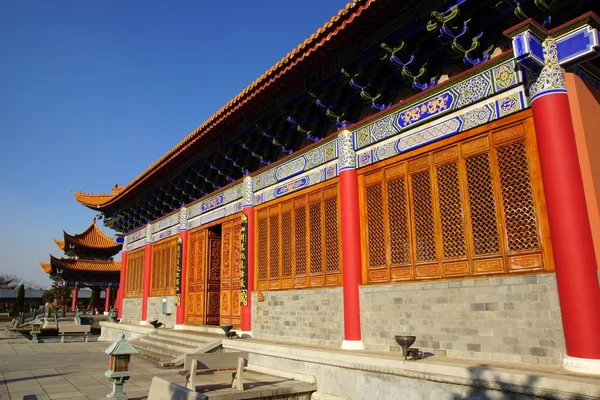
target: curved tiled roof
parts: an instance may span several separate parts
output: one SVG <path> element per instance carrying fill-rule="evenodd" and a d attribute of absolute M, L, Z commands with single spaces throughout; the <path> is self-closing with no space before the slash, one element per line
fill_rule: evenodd
<path fill-rule="evenodd" d="M 59 249 L 64 250 L 65 246 L 65 242 L 57 239 L 53 239 L 55 243 L 59 248 Z"/>
<path fill-rule="evenodd" d="M 52 268 L 51 264 L 42 262 L 40 262 L 40 265 L 41 267 L 44 271 L 45 272 L 49 274 L 51 272 Z"/>
<path fill-rule="evenodd" d="M 365 10 L 377 0 L 354 0 L 348 4 L 313 34 L 247 87 L 190 134 L 163 156 L 125 186 L 116 191 L 113 187 L 113 193 L 104 193 L 96 194 L 73 191 L 76 199 L 81 204 L 93 209 L 107 207 L 114 203 L 162 169 L 166 165 L 175 160 L 181 154 L 200 139 L 215 129 L 220 123 L 271 85 L 288 73 L 293 68 L 317 50 L 325 45 Z"/>
<path fill-rule="evenodd" d="M 104 233 L 96 224 L 96 219 L 94 218 L 92 223 L 84 232 L 75 235 L 71 235 L 63 231 L 64 234 L 63 251 L 65 243 L 70 243 L 80 247 L 99 249 L 112 249 L 119 248 L 122 246 L 114 242 L 114 239 Z M 59 241 L 55 240 L 58 246 Z"/>
<path fill-rule="evenodd" d="M 76 271 L 103 272 L 119 272 L 121 268 L 121 261 L 115 261 L 92 260 L 72 259 L 59 259 L 51 255 L 50 256 L 50 264 L 40 263 L 45 272 L 49 273 L 54 269 L 58 268 Z"/>

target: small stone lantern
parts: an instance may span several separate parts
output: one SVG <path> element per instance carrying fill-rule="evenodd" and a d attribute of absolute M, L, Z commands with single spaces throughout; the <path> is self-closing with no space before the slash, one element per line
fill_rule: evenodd
<path fill-rule="evenodd" d="M 39 343 L 38 336 L 41 332 L 41 327 L 42 327 L 44 323 L 40 319 L 36 317 L 30 324 L 31 324 L 32 328 L 30 332 L 31 336 L 32 334 L 32 339 L 30 343 Z"/>
<path fill-rule="evenodd" d="M 121 400 L 127 400 L 127 396 L 123 391 L 123 386 L 126 380 L 127 380 L 131 377 L 131 373 L 128 369 L 131 355 L 139 353 L 129 342 L 124 339 L 124 335 L 121 334 L 119 339 L 103 351 L 110 356 L 109 370 L 105 372 L 105 375 L 113 385 L 113 389 L 112 393 L 108 394 L 106 398 Z"/>

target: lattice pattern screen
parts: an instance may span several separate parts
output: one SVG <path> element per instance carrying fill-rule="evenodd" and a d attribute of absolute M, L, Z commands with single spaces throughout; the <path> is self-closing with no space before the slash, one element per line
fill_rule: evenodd
<path fill-rule="evenodd" d="M 127 297 L 142 297 L 143 293 L 143 279 L 144 257 L 144 248 L 143 248 L 130 252 L 127 257 L 126 278 L 126 286 L 124 296 Z"/>
<path fill-rule="evenodd" d="M 266 209 L 263 217 L 259 214 L 257 226 L 258 230 L 257 238 L 258 248 L 258 256 L 257 277 L 259 281 L 266 281 L 268 277 L 268 220 Z"/>
<path fill-rule="evenodd" d="M 310 274 L 315 275 L 322 274 L 322 238 L 321 215 L 321 203 L 314 203 L 309 206 L 309 220 L 310 236 L 309 234 L 310 242 Z"/>
<path fill-rule="evenodd" d="M 368 231 L 368 244 L 367 249 L 369 257 L 369 269 L 385 268 L 387 264 L 385 246 L 386 248 L 383 206 L 382 193 L 383 190 L 381 182 L 380 184 L 372 186 L 366 188 L 366 205 L 368 212 L 367 217 Z"/>
<path fill-rule="evenodd" d="M 405 178 L 395 178 L 387 182 L 387 193 L 389 216 L 389 245 L 391 252 L 391 265 L 405 265 L 410 263 L 408 225 L 407 210 L 408 210 L 406 197 Z"/>
<path fill-rule="evenodd" d="M 466 243 L 464 231 L 464 217 L 459 180 L 458 166 L 457 162 L 447 164 L 437 167 L 437 177 L 442 234 L 443 254 L 445 259 L 463 258 L 467 255 L 466 248 Z"/>
<path fill-rule="evenodd" d="M 176 260 L 177 244 L 177 239 L 176 237 L 153 244 L 152 253 L 152 263 L 151 286 L 150 296 L 175 295 Z"/>
<path fill-rule="evenodd" d="M 523 142 L 518 142 L 498 149 L 498 161 L 500 172 L 500 179 L 502 190 L 503 207 L 506 223 L 508 250 L 513 252 L 530 250 L 539 248 L 539 241 L 537 231 L 537 224 L 530 178 L 529 176 L 525 146 Z"/>
<path fill-rule="evenodd" d="M 310 287 L 341 284 L 340 259 L 340 241 L 338 209 L 337 188 L 333 186 L 303 194 L 285 200 L 275 205 L 271 205 L 258 211 L 258 233 L 257 237 L 258 261 L 258 289 L 280 289 Z"/>
<path fill-rule="evenodd" d="M 522 125 L 505 130 L 475 136 L 441 149 L 434 149 L 428 154 L 402 160 L 378 169 L 370 167 L 363 176 L 364 232 L 364 262 L 368 282 L 378 282 L 465 276 L 551 269 L 545 262 L 540 238 L 547 234 L 546 215 L 543 199 L 534 197 L 534 190 L 541 190 L 541 183 L 531 179 L 533 168 L 540 168 L 537 164 L 532 166 L 529 160 L 536 160 L 534 139 L 528 140 L 529 134 Z"/>
<path fill-rule="evenodd" d="M 412 175 L 412 180 L 413 196 L 416 244 L 416 256 L 417 262 L 428 262 L 436 260 L 436 251 L 433 210 L 430 174 L 429 170 Z"/>
<path fill-rule="evenodd" d="M 306 229 L 306 209 L 303 207 L 299 207 L 294 210 L 295 217 L 294 226 L 294 233 L 295 255 L 294 259 L 295 261 L 295 276 L 306 276 L 307 272 L 307 252 Z"/>
<path fill-rule="evenodd" d="M 494 191 L 492 179 L 489 153 L 483 153 L 466 159 L 468 194 L 470 208 L 474 249 L 475 255 L 497 254 L 500 250 L 500 245 L 497 226 L 498 217 L 496 210 Z"/>

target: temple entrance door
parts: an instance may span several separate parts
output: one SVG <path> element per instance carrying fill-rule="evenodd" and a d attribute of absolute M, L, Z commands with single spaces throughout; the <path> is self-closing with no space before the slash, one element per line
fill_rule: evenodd
<path fill-rule="evenodd" d="M 207 278 L 206 309 L 206 325 L 218 325 L 220 322 L 220 298 L 221 276 L 221 235 L 215 232 L 209 231 L 207 239 L 207 251 L 206 274 Z"/>
<path fill-rule="evenodd" d="M 221 263 L 222 267 L 221 272 L 221 301 L 220 324 L 225 325 L 231 324 L 239 327 L 241 322 L 240 317 L 240 269 L 241 217 L 232 221 L 226 222 L 222 224 L 222 250 Z"/>
<path fill-rule="evenodd" d="M 206 248 L 208 241 L 208 233 L 206 229 L 190 232 L 189 237 L 188 270 L 188 274 L 186 310 L 186 324 L 196 324 L 201 325 L 205 323 L 205 302 L 206 288 L 205 283 L 206 267 L 205 269 L 207 254 Z"/>

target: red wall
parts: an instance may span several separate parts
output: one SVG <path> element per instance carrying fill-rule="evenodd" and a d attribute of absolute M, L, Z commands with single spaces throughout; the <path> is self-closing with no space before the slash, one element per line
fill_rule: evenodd
<path fill-rule="evenodd" d="M 579 76 L 567 72 L 566 79 L 568 95 L 573 122 L 585 193 L 588 211 L 594 244 L 598 270 L 600 268 L 600 150 L 600 91 L 584 82 Z"/>

